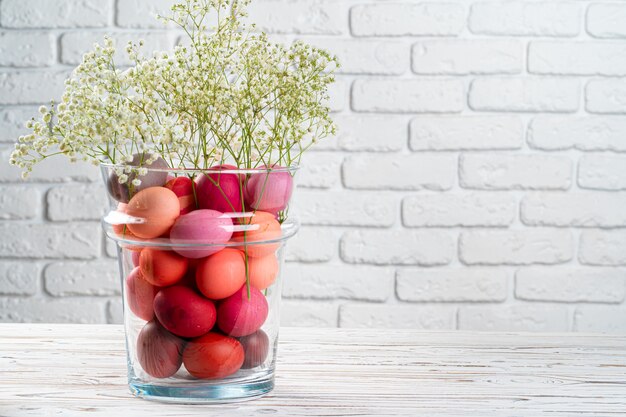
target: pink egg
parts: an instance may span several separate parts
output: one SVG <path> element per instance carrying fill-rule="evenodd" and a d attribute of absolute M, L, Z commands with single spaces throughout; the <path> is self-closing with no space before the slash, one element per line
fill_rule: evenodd
<path fill-rule="evenodd" d="M 209 209 L 219 211 L 223 213 L 242 212 L 242 199 L 243 191 L 240 178 L 237 174 L 223 174 L 214 168 L 210 168 L 217 171 L 215 173 L 205 174 L 201 174 L 197 180 L 197 192 L 198 204 L 201 209 Z"/>
<path fill-rule="evenodd" d="M 165 187 L 173 191 L 178 197 L 180 208 L 180 214 L 183 215 L 188 213 L 196 209 L 196 206 L 193 189 L 194 185 L 191 179 L 187 177 L 178 177 L 170 180 L 165 185 Z"/>
<path fill-rule="evenodd" d="M 194 247 L 174 247 L 174 250 L 181 255 L 188 258 L 202 258 L 222 250 L 225 246 L 219 246 L 229 241 L 232 235 L 233 226 L 232 220 L 221 213 L 214 210 L 200 209 L 179 217 L 174 224 L 170 232 L 170 238 L 171 242 L 178 245 L 191 244 L 199 244 L 216 245 L 218 246 Z"/>
<path fill-rule="evenodd" d="M 185 341 L 173 335 L 157 323 L 152 321 L 146 324 L 139 334 L 137 342 L 137 355 L 139 363 L 146 373 L 156 378 L 166 378 L 171 376 L 177 372 L 182 363 L 182 357 Z"/>
<path fill-rule="evenodd" d="M 293 179 L 290 173 L 285 171 L 274 172 L 252 174 L 246 185 L 245 199 L 247 206 L 253 209 L 272 213 L 276 216 L 279 211 L 284 210 L 287 206 L 291 197 L 293 186 Z"/>
<path fill-rule="evenodd" d="M 135 267 L 126 278 L 125 281 L 126 295 L 129 308 L 136 316 L 144 320 L 148 321 L 152 319 L 154 315 L 153 308 L 153 301 L 159 289 L 149 283 L 143 276 L 139 267 Z"/>
<path fill-rule="evenodd" d="M 141 252 L 139 249 L 139 251 L 135 250 L 136 251 L 131 251 L 131 260 L 134 267 L 139 266 L 139 260 Z"/>
<path fill-rule="evenodd" d="M 269 339 L 266 333 L 262 330 L 258 330 L 257 332 L 240 338 L 239 340 L 244 349 L 245 359 L 241 369 L 247 369 L 256 367 L 262 364 L 267 358 L 269 351 Z"/>
<path fill-rule="evenodd" d="M 217 312 L 217 324 L 220 330 L 231 336 L 238 337 L 249 335 L 257 331 L 264 323 L 268 315 L 268 304 L 264 295 L 257 289 L 251 286 L 250 289 L 250 298 L 248 298 L 246 285 L 244 284 L 240 290 L 220 303 Z"/>
<path fill-rule="evenodd" d="M 160 290 L 154 300 L 154 310 L 157 318 L 164 327 L 175 335 L 183 337 L 197 337 L 206 333 L 214 326 L 216 318 L 216 310 L 213 302 L 201 296 L 192 289 L 186 286 L 180 285 L 176 285 Z"/>

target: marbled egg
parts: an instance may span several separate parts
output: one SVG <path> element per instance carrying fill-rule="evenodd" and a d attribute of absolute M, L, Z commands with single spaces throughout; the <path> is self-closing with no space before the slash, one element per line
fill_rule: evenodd
<path fill-rule="evenodd" d="M 243 285 L 236 293 L 221 302 L 217 311 L 217 324 L 220 330 L 231 336 L 238 337 L 249 335 L 257 331 L 264 323 L 268 315 L 268 303 L 265 297 L 259 290 L 250 285 L 250 298 L 248 298 L 246 285 Z"/>
<path fill-rule="evenodd" d="M 196 337 L 209 332 L 214 325 L 216 320 L 216 310 L 213 302 L 203 297 L 187 286 L 179 285 L 173 286 L 161 289 L 154 299 L 154 310 L 157 318 L 164 327 L 175 335 L 183 337 Z"/>
<path fill-rule="evenodd" d="M 149 166 L 145 161 L 148 157 L 144 154 L 134 154 L 132 162 L 123 165 L 135 167 L 143 167 L 148 169 L 147 175 L 140 175 L 134 170 L 127 174 L 128 178 L 125 182 L 119 183 L 119 177 L 115 172 L 111 172 L 107 182 L 107 187 L 111 196 L 116 200 L 125 203 L 129 201 L 132 196 L 144 189 L 157 186 L 163 186 L 166 182 L 168 173 L 165 171 L 152 171 L 152 169 L 166 170 L 168 167 L 167 163 L 160 157 Z M 138 179 L 142 182 L 139 186 L 134 186 L 131 181 Z"/>
<path fill-rule="evenodd" d="M 170 333 L 156 322 L 152 321 L 146 324 L 139 334 L 137 342 L 137 357 L 140 364 L 144 371 L 153 377 L 158 378 L 166 378 L 176 374 L 182 363 L 182 356 L 184 349 L 185 341 Z"/>
<path fill-rule="evenodd" d="M 192 376 L 202 379 L 211 379 L 224 378 L 237 372 L 241 367 L 244 361 L 244 350 L 240 342 L 233 338 L 216 333 L 211 332 L 192 340 L 187 344 L 183 354 L 183 362 L 187 370 Z"/>
<path fill-rule="evenodd" d="M 238 338 L 244 349 L 245 359 L 241 369 L 247 369 L 256 367 L 262 364 L 267 358 L 269 351 L 269 338 L 263 330 L 257 330 L 259 331 L 249 335 Z"/>
<path fill-rule="evenodd" d="M 146 239 L 155 238 L 163 235 L 168 232 L 178 217 L 180 212 L 180 208 L 178 197 L 170 190 L 164 187 L 150 187 L 141 191 L 131 198 L 126 209 L 126 213 L 130 216 L 142 222 L 139 223 L 130 223 L 127 225 L 131 232 L 138 237 Z"/>
<path fill-rule="evenodd" d="M 208 256 L 220 251 L 225 247 L 221 245 L 228 241 L 232 235 L 233 226 L 232 220 L 221 213 L 217 211 L 213 210 L 200 209 L 179 217 L 173 226 L 170 232 L 170 236 L 171 242 L 178 245 L 193 244 L 204 244 L 209 245 L 204 247 L 200 246 L 194 247 L 174 246 L 174 250 L 183 256 L 190 258 L 200 258 Z"/>

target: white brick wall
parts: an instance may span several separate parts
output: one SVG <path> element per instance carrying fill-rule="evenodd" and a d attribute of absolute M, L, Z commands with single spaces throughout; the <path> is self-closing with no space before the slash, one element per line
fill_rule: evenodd
<path fill-rule="evenodd" d="M 254 0 L 250 17 L 280 41 L 302 40 L 331 49 L 344 63 L 331 92 L 331 106 L 339 126 L 337 138 L 323 142 L 304 158 L 294 210 L 304 223 L 299 235 L 289 242 L 282 312 L 284 325 L 365 327 L 382 326 L 430 329 L 626 332 L 626 2 L 614 0 L 394 0 Z M 174 0 L 0 0 L 0 185 L 0 321 L 121 322 L 121 307 L 114 246 L 105 240 L 98 222 L 104 197 L 98 169 L 58 160 L 44 162 L 23 184 L 17 170 L 6 165 L 12 141 L 24 131 L 21 124 L 51 98 L 60 96 L 66 75 L 92 45 L 108 33 L 123 47 L 126 40 L 145 39 L 148 48 L 170 48 L 181 35 L 153 19 L 154 14 L 165 11 Z"/>

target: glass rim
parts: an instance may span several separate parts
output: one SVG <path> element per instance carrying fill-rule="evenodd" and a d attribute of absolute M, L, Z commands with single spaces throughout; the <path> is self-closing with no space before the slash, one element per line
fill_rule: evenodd
<path fill-rule="evenodd" d="M 107 163 L 103 162 L 99 165 L 101 169 L 108 169 L 125 168 L 137 169 L 144 168 L 151 172 L 160 172 L 184 174 L 192 173 L 211 174 L 209 173 L 230 174 L 244 174 L 275 173 L 280 173 L 285 172 L 290 173 L 294 173 L 300 169 L 300 165 L 291 165 L 287 167 L 257 168 L 231 168 L 221 169 L 209 168 L 205 169 L 195 168 L 152 168 L 145 166 Z"/>

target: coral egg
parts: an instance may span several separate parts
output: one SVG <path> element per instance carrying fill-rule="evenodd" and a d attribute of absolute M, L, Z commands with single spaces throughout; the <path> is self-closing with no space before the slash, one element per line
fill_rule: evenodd
<path fill-rule="evenodd" d="M 217 300 L 225 298 L 230 296 L 240 289 L 246 280 L 246 267 L 243 253 L 236 249 L 227 248 L 201 261 L 196 271 L 196 283 L 199 290 L 206 297 Z"/>
<path fill-rule="evenodd" d="M 146 248 L 141 251 L 139 259 L 139 263 L 143 276 L 147 281 L 156 286 L 167 286 L 175 284 L 183 278 L 187 270 L 188 264 L 188 260 L 172 251 L 166 250 L 159 250 L 151 248 Z"/>
<path fill-rule="evenodd" d="M 279 271 L 279 264 L 276 256 L 274 253 L 261 257 L 251 257 L 248 259 L 249 283 L 260 290 L 264 290 L 274 283 Z"/>
<path fill-rule="evenodd" d="M 181 339 L 173 335 L 157 323 L 152 321 L 146 324 L 139 334 L 137 342 L 137 356 L 140 364 L 144 371 L 153 377 L 158 378 L 166 378 L 171 376 L 177 372 L 181 365 L 185 342 Z"/>
<path fill-rule="evenodd" d="M 250 297 L 248 297 L 246 284 L 234 294 L 221 302 L 218 308 L 217 315 L 217 324 L 220 330 L 231 336 L 239 337 L 248 335 L 257 331 L 264 323 L 268 315 L 268 303 L 265 297 L 259 290 L 254 287 L 250 286 Z"/>
<path fill-rule="evenodd" d="M 249 257 L 263 257 L 275 252 L 279 247 L 281 243 L 256 243 L 271 240 L 277 240 L 281 238 L 282 234 L 281 226 L 272 214 L 267 212 L 257 211 L 250 216 L 241 218 L 239 221 L 245 231 L 239 231 L 233 234 L 232 241 L 240 243 L 246 242 L 245 246 L 238 247 L 242 250 L 246 250 Z"/>
<path fill-rule="evenodd" d="M 154 310 L 157 318 L 162 325 L 168 330 L 174 334 L 183 337 L 195 337 L 208 333 L 215 324 L 216 316 L 216 310 L 213 302 L 199 295 L 192 289 L 186 286 L 180 285 L 177 285 L 160 290 L 154 300 Z"/>
<path fill-rule="evenodd" d="M 126 278 L 125 281 L 126 296 L 129 308 L 136 316 L 144 320 L 148 321 L 152 319 L 154 315 L 153 308 L 153 302 L 158 290 L 144 278 L 139 267 L 135 267 Z"/>
<path fill-rule="evenodd" d="M 167 188 L 161 187 L 150 187 L 141 191 L 132 197 L 126 209 L 126 213 L 130 216 L 134 217 L 137 222 L 128 224 L 128 227 L 133 234 L 141 238 L 147 239 L 159 237 L 169 231 L 178 216 L 180 212 L 180 206 L 176 194 Z"/>
<path fill-rule="evenodd" d="M 203 258 L 224 249 L 224 244 L 231 238 L 233 227 L 232 220 L 218 211 L 201 209 L 179 217 L 173 226 L 170 232 L 170 236 L 171 242 L 179 246 L 174 246 L 174 250 L 183 256 L 189 258 Z M 185 247 L 185 245 L 195 245 L 190 247 Z"/>
<path fill-rule="evenodd" d="M 183 363 L 190 374 L 197 378 L 208 379 L 224 378 L 237 372 L 241 367 L 244 361 L 244 350 L 240 342 L 233 338 L 216 333 L 208 333 L 189 342 L 186 347 L 183 353 Z"/>

